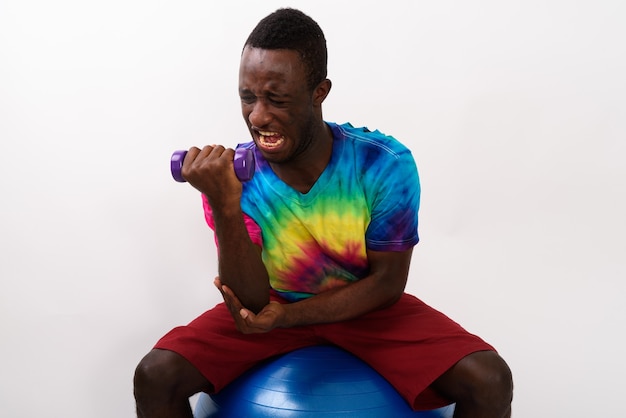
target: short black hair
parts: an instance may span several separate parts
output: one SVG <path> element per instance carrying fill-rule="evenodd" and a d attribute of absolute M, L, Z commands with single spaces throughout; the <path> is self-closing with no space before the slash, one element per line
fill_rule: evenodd
<path fill-rule="evenodd" d="M 252 31 L 246 41 L 244 46 L 265 49 L 287 49 L 297 51 L 302 59 L 307 71 L 307 84 L 311 90 L 327 77 L 327 53 L 326 40 L 323 32 L 317 23 L 307 15 L 300 11 L 292 8 L 281 8 L 262 19 Z"/>

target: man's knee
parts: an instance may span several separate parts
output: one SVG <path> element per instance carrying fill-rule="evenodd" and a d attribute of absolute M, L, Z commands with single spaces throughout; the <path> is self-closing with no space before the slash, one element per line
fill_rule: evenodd
<path fill-rule="evenodd" d="M 147 354 L 140 362 L 136 368 L 134 378 L 134 386 L 135 396 L 138 401 L 144 398 L 152 398 L 157 396 L 163 399 L 180 396 L 183 397 L 191 395 L 206 388 L 208 383 L 195 367 L 180 355 L 171 351 L 165 350 L 154 349 Z"/>
<path fill-rule="evenodd" d="M 497 353 L 490 351 L 482 351 L 470 355 L 460 361 L 458 366 L 466 369 L 462 373 L 467 376 L 467 388 L 469 388 L 469 396 L 477 403 L 481 403 L 487 405 L 511 405 L 513 394 L 513 380 L 511 370 L 504 360 Z"/>
<path fill-rule="evenodd" d="M 149 391 L 155 391 L 160 387 L 166 388 L 173 383 L 167 381 L 172 379 L 174 363 L 173 353 L 162 350 L 152 350 L 141 360 L 135 370 L 134 379 L 135 395 L 141 395 Z"/>
<path fill-rule="evenodd" d="M 496 353 L 492 351 L 481 351 L 466 356 L 435 382 L 435 387 L 443 393 L 458 402 L 498 409 L 506 409 L 512 403 L 513 389 L 513 382 L 511 370 L 503 359 Z"/>

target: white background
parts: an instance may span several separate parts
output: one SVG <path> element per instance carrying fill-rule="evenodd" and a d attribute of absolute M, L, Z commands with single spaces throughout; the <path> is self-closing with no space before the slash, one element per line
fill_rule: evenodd
<path fill-rule="evenodd" d="M 408 289 L 495 345 L 513 369 L 516 384 L 514 417 L 599 417 L 623 415 L 626 365 L 622 345 L 625 326 L 626 230 L 626 3 L 619 1 L 311 1 L 78 1 L 0 0 L 0 416 L 4 417 L 133 417 L 132 378 L 135 365 L 159 337 L 174 326 L 185 323 L 220 300 L 212 284 L 216 269 L 212 232 L 204 225 L 199 196 L 192 188 L 172 181 L 168 165 L 172 150 L 211 143 L 235 144 L 249 139 L 240 115 L 236 87 L 240 48 L 257 21 L 280 6 L 297 6 L 317 20 L 326 33 L 329 49 L 329 76 L 335 85 L 325 105 L 325 119 L 376 128 L 401 140 L 413 150 L 422 178 L 421 242 L 415 252 Z"/>

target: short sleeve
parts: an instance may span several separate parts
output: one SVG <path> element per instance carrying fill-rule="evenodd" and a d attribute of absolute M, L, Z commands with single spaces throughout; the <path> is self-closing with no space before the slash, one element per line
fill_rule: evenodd
<path fill-rule="evenodd" d="M 244 213 L 244 222 L 249 235 L 253 243 L 262 247 L 262 235 L 261 230 L 257 223 L 250 217 Z M 209 227 L 215 232 L 215 225 L 211 207 L 210 206 L 208 200 L 204 194 L 202 196 L 202 201 L 205 219 Z M 215 237 L 215 242 L 218 247 L 217 237 Z"/>
<path fill-rule="evenodd" d="M 367 248 L 377 251 L 404 251 L 418 243 L 418 213 L 420 201 L 420 184 L 416 165 L 409 150 L 405 149 L 399 153 L 388 154 L 379 165 L 372 165 L 368 170 L 367 181 L 375 185 L 371 191 L 371 220 L 366 233 Z"/>

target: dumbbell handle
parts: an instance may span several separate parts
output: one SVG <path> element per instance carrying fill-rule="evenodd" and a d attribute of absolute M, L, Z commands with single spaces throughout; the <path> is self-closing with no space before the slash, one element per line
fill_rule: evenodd
<path fill-rule="evenodd" d="M 252 150 L 244 148 L 239 148 L 235 150 L 235 155 L 233 161 L 235 174 L 239 180 L 243 182 L 249 180 L 253 177 L 255 169 L 255 160 Z M 182 167 L 187 151 L 185 150 L 177 150 L 172 154 L 171 161 L 171 173 L 173 178 L 178 182 L 186 182 L 182 175 Z"/>

